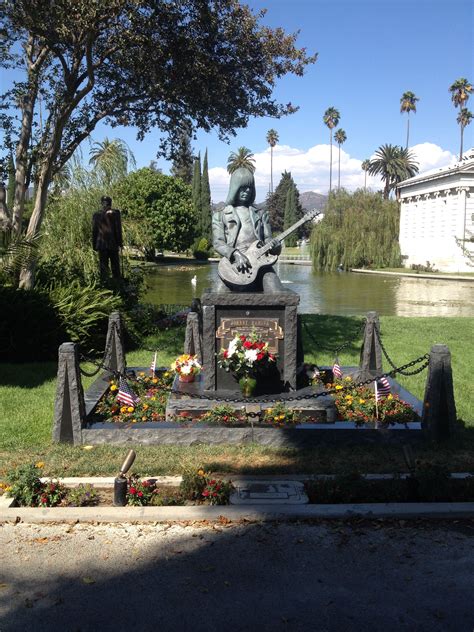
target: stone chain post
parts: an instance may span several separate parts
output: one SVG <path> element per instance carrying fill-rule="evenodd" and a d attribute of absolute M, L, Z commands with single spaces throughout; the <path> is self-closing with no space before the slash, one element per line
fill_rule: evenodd
<path fill-rule="evenodd" d="M 450 437 L 456 429 L 456 414 L 451 363 L 451 356 L 448 346 L 441 344 L 436 344 L 431 348 L 428 367 L 428 371 L 423 406 L 422 425 L 436 442 Z"/>
<path fill-rule="evenodd" d="M 124 347 L 123 340 L 123 330 L 120 312 L 116 311 L 111 313 L 109 317 L 108 328 L 105 347 L 106 351 L 104 358 L 104 364 L 107 369 L 124 373 L 126 368 Z"/>
<path fill-rule="evenodd" d="M 54 413 L 53 430 L 53 441 L 64 443 L 80 444 L 82 440 L 82 424 L 85 417 L 85 405 L 79 363 L 79 346 L 74 343 L 63 343 L 59 348 L 57 383 Z"/>
<path fill-rule="evenodd" d="M 196 355 L 198 361 L 201 365 L 203 363 L 202 342 L 202 337 L 200 331 L 199 314 L 195 312 L 190 312 L 187 316 L 184 349 L 184 353 L 191 355 Z"/>
<path fill-rule="evenodd" d="M 367 313 L 366 320 L 363 343 L 361 348 L 358 374 L 377 375 L 383 373 L 382 360 L 382 351 L 376 331 L 380 331 L 379 318 L 376 312 L 372 311 Z"/>

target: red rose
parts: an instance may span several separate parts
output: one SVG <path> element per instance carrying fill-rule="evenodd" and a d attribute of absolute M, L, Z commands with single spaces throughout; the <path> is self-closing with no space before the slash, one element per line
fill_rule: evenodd
<path fill-rule="evenodd" d="M 215 485 L 216 484 L 216 480 L 212 480 L 208 483 L 211 485 Z"/>
<path fill-rule="evenodd" d="M 141 491 L 139 491 L 137 495 L 140 497 L 144 496 L 143 495 L 143 492 Z"/>
<path fill-rule="evenodd" d="M 252 347 L 252 343 L 249 341 L 245 341 L 243 344 L 244 348 L 247 349 L 251 349 Z"/>
<path fill-rule="evenodd" d="M 241 334 L 240 339 L 242 342 L 246 341 L 246 338 L 243 334 L 242 336 Z"/>
<path fill-rule="evenodd" d="M 202 493 L 203 496 L 206 497 L 210 494 L 209 493 L 207 490 L 204 490 Z"/>
<path fill-rule="evenodd" d="M 215 493 L 214 491 L 212 494 L 213 497 L 216 497 L 217 495 L 216 491 Z"/>
<path fill-rule="evenodd" d="M 131 487 L 129 491 L 129 493 L 133 495 L 137 493 L 137 492 L 136 488 L 132 487 Z"/>
<path fill-rule="evenodd" d="M 265 356 L 265 354 L 261 352 L 257 354 L 257 360 L 262 360 Z"/>
<path fill-rule="evenodd" d="M 228 351 L 226 348 L 223 353 L 223 357 L 226 358 L 228 357 Z"/>

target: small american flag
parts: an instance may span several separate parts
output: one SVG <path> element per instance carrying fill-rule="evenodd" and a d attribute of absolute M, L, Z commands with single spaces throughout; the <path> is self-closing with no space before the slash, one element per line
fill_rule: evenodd
<path fill-rule="evenodd" d="M 341 378 L 343 373 L 342 374 L 342 370 L 339 364 L 337 359 L 336 359 L 333 365 L 332 369 L 333 377 L 336 378 Z"/>
<path fill-rule="evenodd" d="M 117 401 L 121 402 L 126 405 L 134 407 L 140 400 L 132 390 L 125 379 L 122 377 L 120 377 L 119 390 L 117 396 Z"/>
<path fill-rule="evenodd" d="M 389 383 L 386 377 L 381 377 L 379 381 L 375 381 L 375 393 L 376 401 L 378 401 L 382 398 L 390 394 L 391 388 Z"/>
<path fill-rule="evenodd" d="M 151 364 L 150 369 L 150 370 L 153 375 L 155 374 L 156 366 L 157 352 L 155 352 L 154 357 Z"/>

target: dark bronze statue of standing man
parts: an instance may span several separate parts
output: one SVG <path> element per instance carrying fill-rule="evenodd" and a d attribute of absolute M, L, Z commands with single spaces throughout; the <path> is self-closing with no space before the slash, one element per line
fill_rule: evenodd
<path fill-rule="evenodd" d="M 214 249 L 224 258 L 219 266 L 219 277 L 213 289 L 218 292 L 239 291 L 262 291 L 272 293 L 285 291 L 278 276 L 271 265 L 265 264 L 265 257 L 271 255 L 274 261 L 281 250 L 281 244 L 277 239 L 273 239 L 267 211 L 259 210 L 252 206 L 256 196 L 254 175 L 246 168 L 239 168 L 232 173 L 225 209 L 213 214 L 212 228 Z"/>
<path fill-rule="evenodd" d="M 112 202 L 111 198 L 107 196 L 102 196 L 101 201 L 102 209 L 98 212 L 94 213 L 92 223 L 92 235 L 93 249 L 98 252 L 99 256 L 100 274 L 103 281 L 107 277 L 109 270 L 109 260 L 113 278 L 117 279 L 121 279 L 120 266 L 119 249 L 123 247 L 121 219 L 120 211 L 112 208 Z"/>

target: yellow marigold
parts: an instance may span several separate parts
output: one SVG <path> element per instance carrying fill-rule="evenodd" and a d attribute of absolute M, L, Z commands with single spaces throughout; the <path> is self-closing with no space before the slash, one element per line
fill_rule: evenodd
<path fill-rule="evenodd" d="M 139 372 L 139 376 L 141 377 L 145 377 L 145 372 Z"/>
<path fill-rule="evenodd" d="M 278 418 L 281 420 L 282 420 L 286 417 L 285 416 L 284 414 L 280 414 Z"/>
<path fill-rule="evenodd" d="M 342 390 L 343 388 L 343 386 L 338 384 L 338 385 L 335 386 L 335 389 L 338 390 Z"/>
<path fill-rule="evenodd" d="M 266 412 L 269 414 L 271 414 L 273 409 L 272 408 L 268 408 Z"/>
<path fill-rule="evenodd" d="M 127 412 L 127 408 L 126 406 L 122 406 L 120 409 L 120 412 L 123 413 Z"/>
<path fill-rule="evenodd" d="M 36 468 L 43 468 L 45 464 L 43 461 L 38 461 L 35 465 Z"/>
<path fill-rule="evenodd" d="M 158 383 L 158 379 L 157 378 L 153 378 L 152 381 L 153 384 L 157 384 Z"/>
<path fill-rule="evenodd" d="M 345 398 L 347 400 L 352 400 L 352 395 L 346 395 Z"/>
<path fill-rule="evenodd" d="M 146 421 L 147 417 L 146 419 L 146 416 L 142 416 L 142 421 Z"/>
<path fill-rule="evenodd" d="M 169 377 L 169 372 L 166 371 L 163 375 L 165 377 Z"/>
<path fill-rule="evenodd" d="M 390 393 L 387 397 L 388 400 L 392 400 L 393 399 L 393 395 Z"/>
<path fill-rule="evenodd" d="M 136 419 L 132 419 L 131 422 L 133 423 L 137 423 L 137 420 Z"/>
<path fill-rule="evenodd" d="M 150 407 L 149 406 L 148 404 L 143 404 L 143 409 L 146 410 Z"/>
<path fill-rule="evenodd" d="M 367 401 L 365 400 L 361 398 L 360 397 L 359 402 L 361 404 L 363 404 Z"/>
<path fill-rule="evenodd" d="M 118 389 L 117 385 L 113 384 L 112 384 L 110 388 L 110 389 L 112 392 L 117 390 Z"/>
<path fill-rule="evenodd" d="M 134 412 L 134 407 L 130 406 L 127 408 L 127 412 L 132 413 Z"/>
<path fill-rule="evenodd" d="M 199 469 L 197 473 L 199 475 L 197 476 L 204 477 L 205 475 L 205 473 L 203 469 Z"/>
<path fill-rule="evenodd" d="M 152 401 L 156 401 L 156 397 L 154 396 L 149 399 Z"/>
<path fill-rule="evenodd" d="M 352 380 L 351 376 L 345 376 L 344 379 L 346 381 L 352 381 Z"/>

